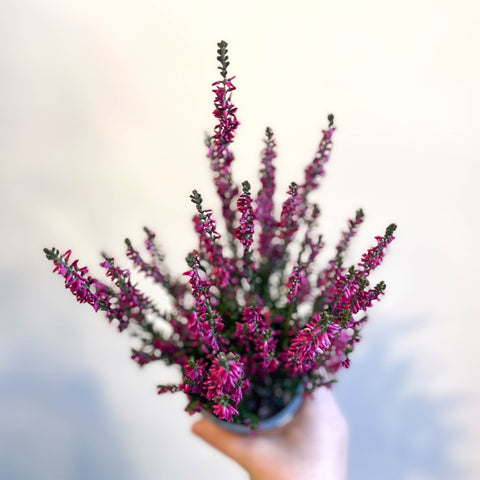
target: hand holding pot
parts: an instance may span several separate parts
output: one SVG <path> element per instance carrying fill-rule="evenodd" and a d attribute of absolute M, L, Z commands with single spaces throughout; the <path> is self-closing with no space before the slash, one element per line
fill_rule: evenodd
<path fill-rule="evenodd" d="M 202 419 L 193 425 L 193 432 L 214 447 L 237 462 L 248 471 L 252 480 L 346 480 L 346 473 L 348 434 L 348 426 L 334 399 L 332 391 L 326 388 L 321 388 L 306 398 L 295 418 L 286 426 L 266 432 L 254 432 L 249 435 L 236 434 L 222 429 L 206 419 Z"/>

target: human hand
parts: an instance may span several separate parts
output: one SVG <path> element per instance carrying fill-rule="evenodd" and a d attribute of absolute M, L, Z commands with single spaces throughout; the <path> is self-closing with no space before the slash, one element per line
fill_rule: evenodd
<path fill-rule="evenodd" d="M 248 435 L 237 434 L 225 430 L 206 419 L 196 422 L 191 429 L 194 433 L 245 468 L 253 480 L 346 480 L 347 465 L 348 426 L 336 403 L 331 390 L 323 387 L 306 397 L 301 408 L 292 421 L 284 427 L 265 432 L 253 432 Z"/>

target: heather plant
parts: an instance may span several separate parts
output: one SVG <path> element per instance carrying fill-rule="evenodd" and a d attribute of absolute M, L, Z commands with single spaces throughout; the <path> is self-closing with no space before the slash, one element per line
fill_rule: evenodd
<path fill-rule="evenodd" d="M 211 210 L 205 207 L 201 194 L 194 189 L 190 198 L 196 210 L 193 222 L 199 246 L 185 257 L 189 269 L 178 278 L 169 273 L 153 232 L 145 227 L 146 240 L 143 254 L 126 239 L 126 255 L 138 271 L 162 287 L 172 298 L 172 310 L 164 311 L 133 282 L 130 272 L 105 255 L 101 264 L 109 281 L 103 282 L 89 275 L 88 269 L 71 260 L 71 251 L 62 254 L 55 248 L 44 250 L 48 259 L 54 262 L 54 271 L 64 277 L 65 285 L 81 303 L 87 303 L 117 325 L 120 331 L 128 330 L 139 340 L 139 347 L 132 350 L 131 358 L 141 366 L 156 361 L 180 365 L 183 379 L 178 384 L 158 385 L 158 393 L 183 391 L 190 401 L 185 409 L 191 413 L 204 409 L 220 419 L 255 427 L 258 421 L 279 411 L 303 385 L 308 392 L 334 381 L 339 369 L 349 367 L 351 354 L 368 319 L 363 313 L 384 294 L 385 282 L 370 287 L 368 276 L 381 263 L 396 227 L 392 223 L 355 265 L 346 268 L 342 259 L 365 216 L 359 209 L 342 234 L 334 256 L 320 268 L 317 259 L 324 245 L 321 235 L 317 233 L 320 211 L 309 195 L 318 187 L 330 155 L 335 128 L 333 115 L 328 115 L 328 123 L 313 159 L 306 168 L 302 182 L 290 184 L 277 218 L 274 207 L 276 142 L 272 129 L 266 128 L 260 168 L 260 190 L 254 195 L 247 180 L 238 186 L 233 179 L 231 167 L 234 157 L 231 147 L 238 122 L 232 96 L 235 87 L 228 73 L 229 61 L 226 42 L 219 42 L 217 58 L 221 77 L 213 86 L 216 124 L 212 135 L 206 138 L 207 154 L 221 205 L 225 229 L 223 237 L 219 232 Z M 170 326 L 167 334 L 161 324 Z"/>

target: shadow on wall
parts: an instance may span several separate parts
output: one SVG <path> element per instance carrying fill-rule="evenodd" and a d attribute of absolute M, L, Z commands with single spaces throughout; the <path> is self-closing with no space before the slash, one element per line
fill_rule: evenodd
<path fill-rule="evenodd" d="M 393 480 L 447 480 L 464 478 L 464 473 L 451 457 L 452 448 L 461 438 L 461 432 L 444 423 L 452 410 L 461 408 L 462 398 L 434 398 L 426 392 L 405 393 L 409 383 L 409 376 L 415 374 L 414 358 L 392 362 L 388 354 L 394 340 L 411 333 L 406 331 L 415 328 L 419 322 L 409 322 L 408 326 L 404 324 L 382 329 L 376 332 L 367 327 L 365 334 L 367 343 L 361 355 L 353 355 L 351 368 L 335 388 L 338 400 L 349 422 L 350 427 L 349 480 L 365 480 L 373 478 Z"/>
<path fill-rule="evenodd" d="M 21 365 L 0 378 L 0 477 L 6 480 L 49 480 L 53 479 L 90 480 L 102 480 L 113 478 L 120 480 L 134 478 L 128 456 L 118 434 L 112 428 L 111 415 L 104 405 L 99 388 L 92 381 L 90 377 L 77 373 L 61 373 L 58 366 L 53 363 L 47 370 L 43 364 L 42 370 L 50 374 L 33 373 L 24 359 Z"/>
<path fill-rule="evenodd" d="M 17 273 L 4 271 L 0 277 L 0 289 L 2 296 L 0 303 L 0 319 L 12 319 L 2 325 L 2 339 L 8 347 L 7 362 L 0 371 L 0 480 L 104 480 L 108 479 L 127 480 L 135 479 L 134 464 L 122 440 L 122 433 L 104 399 L 102 389 L 90 372 L 64 354 L 66 349 L 58 350 L 56 343 L 45 339 L 33 325 L 45 316 L 42 287 L 45 283 L 33 268 L 22 271 L 20 266 Z M 61 317 L 45 322 L 45 329 L 55 329 L 64 321 Z M 38 306 L 35 318 L 27 308 L 28 304 Z"/>

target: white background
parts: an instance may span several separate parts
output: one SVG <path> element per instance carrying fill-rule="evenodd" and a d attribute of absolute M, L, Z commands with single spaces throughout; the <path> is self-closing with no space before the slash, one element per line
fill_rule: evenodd
<path fill-rule="evenodd" d="M 398 223 L 398 235 L 379 274 L 388 283 L 387 294 L 374 311 L 350 370 L 341 376 L 336 395 L 351 424 L 350 479 L 387 478 L 391 480 L 479 479 L 479 403 L 478 314 L 479 155 L 480 9 L 477 0 L 335 1 L 184 2 L 108 0 L 4 0 L 0 6 L 0 478 L 8 480 L 33 479 L 246 479 L 244 471 L 191 436 L 183 396 L 156 396 L 155 385 L 176 379 L 177 372 L 156 365 L 140 370 L 129 358 L 130 340 L 84 305 L 77 305 L 42 255 L 43 246 L 69 249 L 96 273 L 101 250 L 123 259 L 123 238 L 128 235 L 139 244 L 144 224 L 157 231 L 173 272 L 185 271 L 184 256 L 195 245 L 190 219 L 194 211 L 187 195 L 196 187 L 216 209 L 202 134 L 213 127 L 211 83 L 217 79 L 215 43 L 223 39 L 230 43 L 231 72 L 237 75 L 235 99 L 241 124 L 236 138 L 234 175 L 239 182 L 248 178 L 257 189 L 258 154 L 265 126 L 272 126 L 278 139 L 278 202 L 291 180 L 298 180 L 315 150 L 328 113 L 335 112 L 338 129 L 326 179 L 317 197 L 322 207 L 322 227 L 331 246 L 347 220 L 361 206 L 367 218 L 350 254 L 352 263 L 390 221 Z"/>

